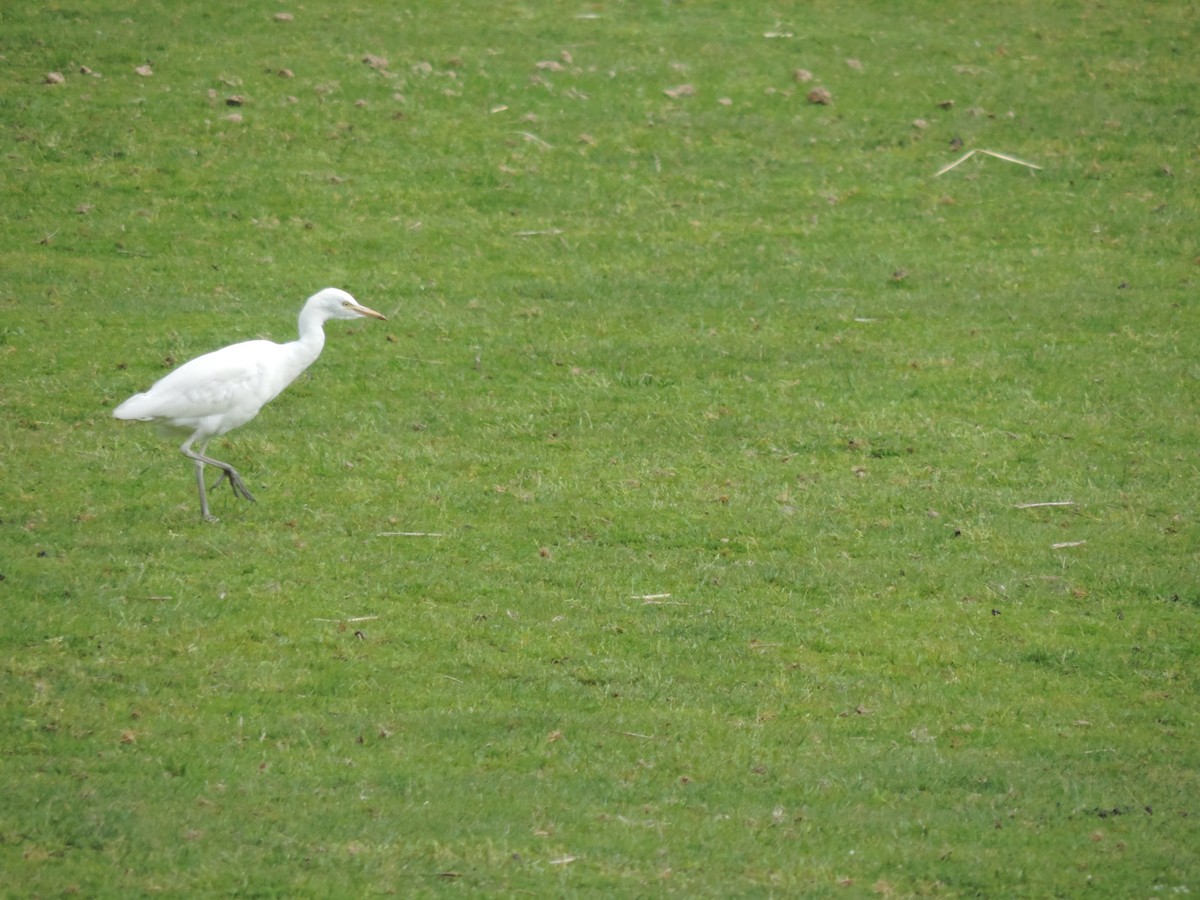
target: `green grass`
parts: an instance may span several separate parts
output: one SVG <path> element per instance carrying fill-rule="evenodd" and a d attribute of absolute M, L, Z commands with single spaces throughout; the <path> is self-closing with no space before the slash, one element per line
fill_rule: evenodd
<path fill-rule="evenodd" d="M 1200 889 L 1198 706 L 1200 487 L 1196 10 L 1186 4 L 681 3 L 329 4 L 96 4 L 27 4 L 0 12 L 0 423 L 0 710 L 0 871 L 14 896 L 242 893 L 251 895 L 1168 896 Z M 258 504 L 213 495 L 218 524 L 200 522 L 189 463 L 149 428 L 112 421 L 112 406 L 189 357 L 256 335 L 289 340 L 302 299 L 327 284 L 346 288 L 390 321 L 332 325 L 322 359 L 254 421 L 211 447 L 241 470 Z M 1014 154 L 1040 170 L 977 155 L 939 178 L 933 173 L 973 147 Z M 834 95 L 827 107 L 805 101 L 818 83 Z"/>

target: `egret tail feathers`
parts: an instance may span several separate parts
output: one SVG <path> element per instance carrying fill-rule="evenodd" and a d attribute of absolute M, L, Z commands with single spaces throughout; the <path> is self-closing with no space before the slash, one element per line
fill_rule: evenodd
<path fill-rule="evenodd" d="M 149 421 L 155 417 L 148 402 L 150 396 L 146 393 L 138 393 L 127 399 L 113 410 L 113 417 L 117 419 Z"/>

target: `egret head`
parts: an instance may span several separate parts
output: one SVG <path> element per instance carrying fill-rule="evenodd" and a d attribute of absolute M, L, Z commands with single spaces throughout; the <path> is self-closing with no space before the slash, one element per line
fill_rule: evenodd
<path fill-rule="evenodd" d="M 306 308 L 314 307 L 320 310 L 325 318 L 351 319 L 361 317 L 370 317 L 386 321 L 385 315 L 361 305 L 348 292 L 335 288 L 326 288 L 311 297 L 306 304 Z"/>

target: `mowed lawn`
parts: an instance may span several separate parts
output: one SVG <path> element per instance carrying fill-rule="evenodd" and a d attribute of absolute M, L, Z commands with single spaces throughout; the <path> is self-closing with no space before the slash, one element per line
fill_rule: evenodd
<path fill-rule="evenodd" d="M 78 0 L 0 10 L 0 592 L 7 618 L 0 636 L 0 893 L 19 895 L 1171 897 L 1200 890 L 1200 521 L 1200 370 L 1197 9 L 1188 4 L 578 2 L 137 4 Z M 323 356 L 254 420 L 208 448 L 240 471 L 258 503 L 213 490 L 214 523 L 200 520 L 191 463 L 150 426 L 113 421 L 112 408 L 190 358 L 242 339 L 294 340 L 301 303 L 324 286 L 342 287 L 389 321 L 329 322 Z"/>

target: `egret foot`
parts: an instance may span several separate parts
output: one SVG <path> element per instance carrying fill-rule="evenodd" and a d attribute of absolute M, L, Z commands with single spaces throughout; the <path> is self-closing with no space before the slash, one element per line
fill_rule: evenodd
<path fill-rule="evenodd" d="M 208 490 L 215 490 L 218 485 L 228 478 L 235 497 L 241 497 L 252 502 L 256 502 L 256 500 L 246 487 L 241 479 L 239 474 L 231 467 L 221 469 L 221 474 Z"/>

